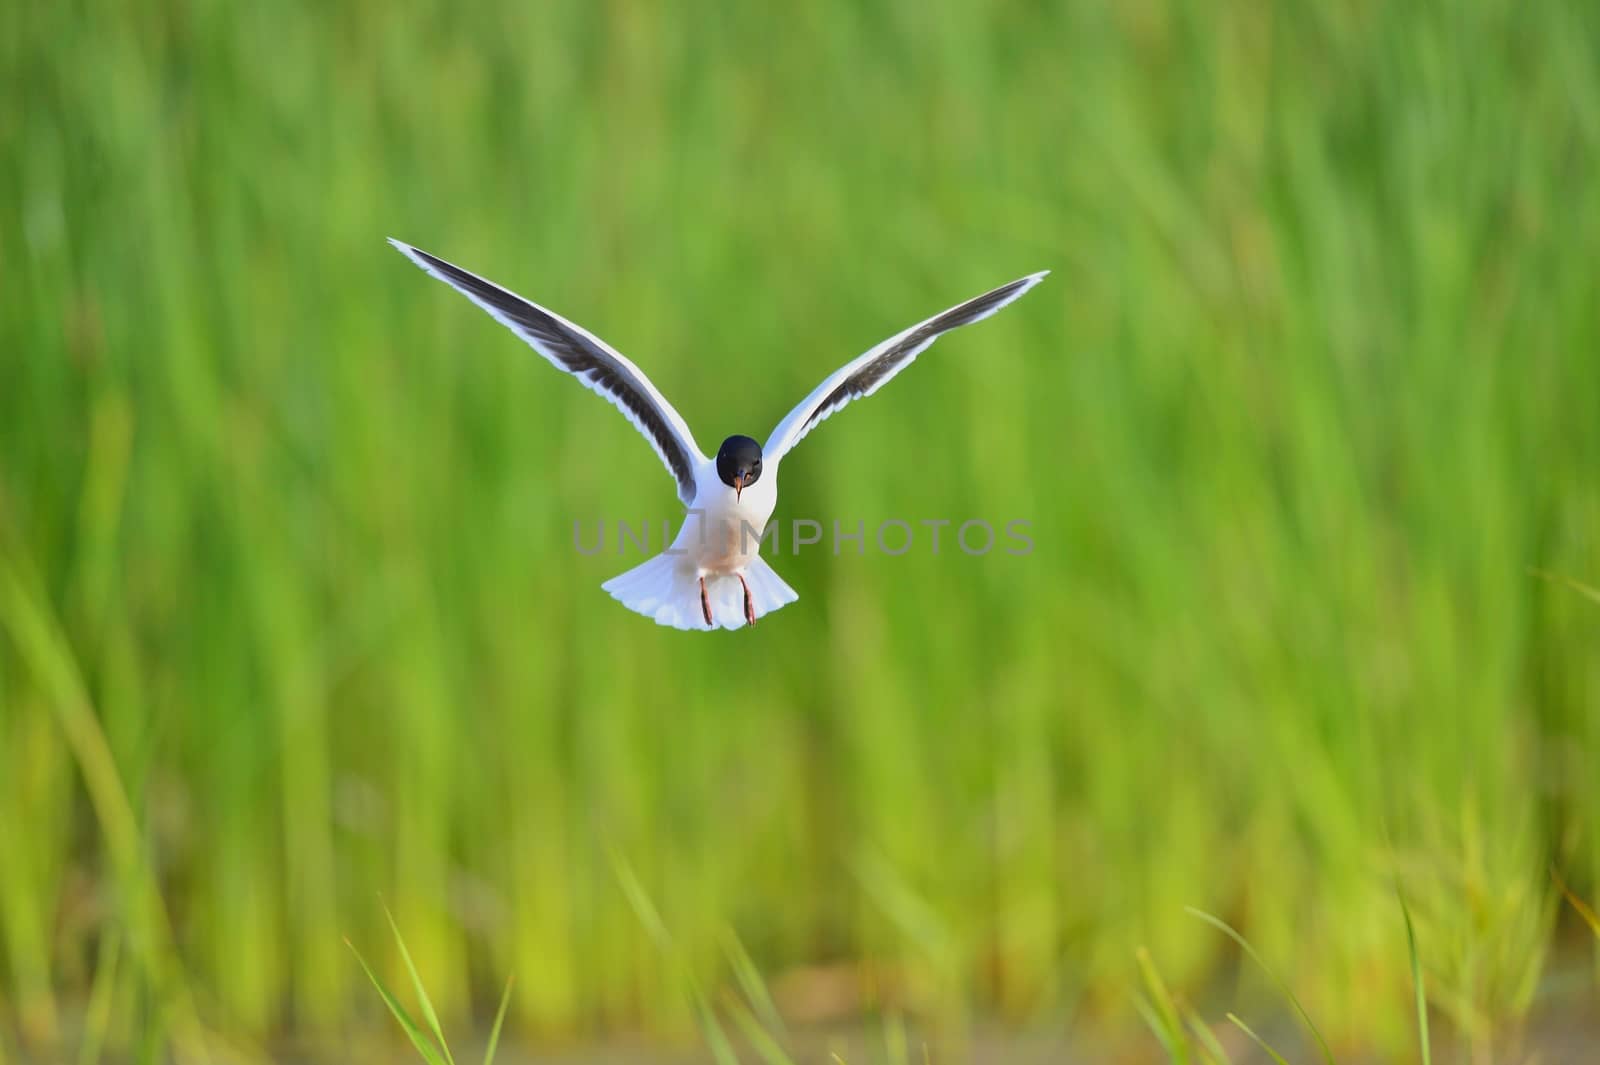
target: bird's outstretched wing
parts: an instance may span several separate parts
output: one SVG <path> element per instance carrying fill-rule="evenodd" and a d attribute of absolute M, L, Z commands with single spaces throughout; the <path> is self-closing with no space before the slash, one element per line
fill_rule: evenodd
<path fill-rule="evenodd" d="M 585 329 L 489 281 L 412 246 L 391 238 L 390 243 L 428 273 L 448 283 L 515 333 L 553 364 L 611 402 L 644 434 L 676 480 L 680 500 L 688 507 L 694 500 L 696 467 L 709 461 L 698 448 L 686 423 L 636 365 Z"/>
<path fill-rule="evenodd" d="M 990 316 L 1020 297 L 1049 273 L 1044 270 L 1012 282 L 949 309 L 882 342 L 829 376 L 776 426 L 763 447 L 763 458 L 770 469 L 815 426 L 857 397 L 869 396 L 913 361 L 943 333 Z"/>

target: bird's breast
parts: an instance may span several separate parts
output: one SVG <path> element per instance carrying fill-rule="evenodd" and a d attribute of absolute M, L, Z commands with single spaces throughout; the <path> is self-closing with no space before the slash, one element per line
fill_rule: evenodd
<path fill-rule="evenodd" d="M 759 552 L 760 542 L 776 503 L 776 487 L 758 482 L 738 494 L 720 483 L 699 493 L 673 545 L 684 553 L 704 573 L 728 573 L 741 571 Z"/>

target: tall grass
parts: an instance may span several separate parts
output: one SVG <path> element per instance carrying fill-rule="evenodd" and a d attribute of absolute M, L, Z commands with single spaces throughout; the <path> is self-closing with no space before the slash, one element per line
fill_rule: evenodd
<path fill-rule="evenodd" d="M 1148 944 L 1175 987 L 1198 988 L 1224 971 L 1227 944 L 1182 911 L 1197 905 L 1244 931 L 1339 1046 L 1414 1047 L 1412 981 L 1392 904 L 1395 877 L 1410 903 L 1440 1019 L 1481 1038 L 1527 1010 L 1554 935 L 1553 858 L 1590 899 L 1600 879 L 1600 610 L 1536 571 L 1600 585 L 1600 322 L 1593 305 L 1600 232 L 1600 15 L 1591 5 L 1292 3 L 685 5 L 226 4 L 8 4 L 0 14 L 0 583 L 0 682 L 0 1031 L 38 1047 L 72 1042 L 86 1000 L 110 1047 L 183 1030 L 190 1011 L 227 1034 L 327 1036 L 375 1020 L 341 937 L 382 943 L 373 892 L 389 897 L 444 1024 L 488 1014 L 504 972 L 518 973 L 506 1031 L 546 1039 L 625 1027 L 688 1029 L 678 967 L 717 972 L 729 923 L 766 975 L 806 962 L 866 960 L 902 975 L 896 1006 L 961 1025 L 977 1012 L 1129 1028 L 1134 948 Z M 733 431 L 759 435 L 841 360 L 924 315 L 1030 269 L 1052 268 L 1048 284 L 1002 316 L 944 340 L 883 394 L 831 421 L 786 462 L 779 517 L 1032 520 L 1032 556 L 806 554 L 774 561 L 803 598 L 750 633 L 703 638 L 656 630 L 597 591 L 631 560 L 572 551 L 572 520 L 669 518 L 676 505 L 656 460 L 618 418 L 383 245 L 392 234 L 469 265 L 581 321 L 644 365 L 709 447 Z M 680 961 L 662 962 L 612 879 L 610 854 L 626 853 L 675 934 Z"/>

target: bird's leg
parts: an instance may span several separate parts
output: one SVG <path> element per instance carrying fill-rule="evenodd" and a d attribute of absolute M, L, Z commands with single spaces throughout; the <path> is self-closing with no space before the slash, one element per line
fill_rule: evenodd
<path fill-rule="evenodd" d="M 705 621 L 708 626 L 713 625 L 712 612 L 706 587 L 704 576 L 699 577 L 701 602 Z"/>
<path fill-rule="evenodd" d="M 739 574 L 739 578 L 744 592 L 744 607 L 747 624 L 753 626 L 756 622 L 756 615 L 750 590 L 743 574 Z"/>

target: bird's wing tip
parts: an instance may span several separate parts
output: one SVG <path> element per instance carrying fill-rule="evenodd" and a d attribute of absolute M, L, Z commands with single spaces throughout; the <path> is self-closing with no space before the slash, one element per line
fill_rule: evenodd
<path fill-rule="evenodd" d="M 406 242 L 393 237 L 389 237 L 385 240 L 399 252 L 426 269 L 427 265 L 423 258 L 425 254 L 421 250 Z"/>
<path fill-rule="evenodd" d="M 415 265 L 432 274 L 436 273 L 434 266 L 428 261 L 429 257 L 419 249 L 396 238 L 390 237 L 385 240 Z"/>

